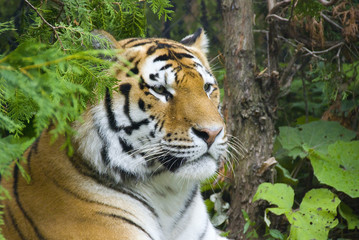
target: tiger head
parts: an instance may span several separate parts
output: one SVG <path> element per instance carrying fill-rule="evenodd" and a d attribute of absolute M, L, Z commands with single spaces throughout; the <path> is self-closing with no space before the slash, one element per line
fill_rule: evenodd
<path fill-rule="evenodd" d="M 135 38 L 116 41 L 112 36 L 104 31 L 94 33 L 110 41 L 111 46 L 120 52 L 117 58 L 114 71 L 116 77 L 119 81 L 113 90 L 107 92 L 104 100 L 88 109 L 83 118 L 84 122 L 76 124 L 78 133 L 75 138 L 78 145 L 78 150 L 94 169 L 101 174 L 109 175 L 118 182 L 129 178 L 144 179 L 165 172 L 183 179 L 189 179 L 202 180 L 214 174 L 225 151 L 227 142 L 225 125 L 219 110 L 219 100 L 220 94 L 218 84 L 210 69 L 206 56 L 207 39 L 203 30 L 199 29 L 193 34 L 183 39 L 180 43 L 171 40 L 158 38 L 144 39 Z"/>

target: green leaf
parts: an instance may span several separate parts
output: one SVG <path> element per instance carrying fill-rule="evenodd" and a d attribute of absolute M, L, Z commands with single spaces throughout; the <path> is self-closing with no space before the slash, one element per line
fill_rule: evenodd
<path fill-rule="evenodd" d="M 294 211 L 286 214 L 287 218 L 291 225 L 289 239 L 297 240 L 307 240 L 315 238 L 316 240 L 327 239 L 328 235 L 330 229 L 335 227 L 338 223 L 338 219 L 335 219 L 337 214 L 336 209 L 340 202 L 339 198 L 334 194 L 327 189 L 312 189 L 311 191 L 307 192 L 301 203 L 300 207 L 298 211 Z"/>
<path fill-rule="evenodd" d="M 277 163 L 275 167 L 277 171 L 278 177 L 278 182 L 285 183 L 293 186 L 298 184 L 298 179 L 293 178 L 289 172 L 288 170 L 278 163 Z"/>
<path fill-rule="evenodd" d="M 291 209 L 294 199 L 294 193 L 293 189 L 289 186 L 285 184 L 279 183 L 275 184 L 267 183 L 263 183 L 259 185 L 259 186 L 256 193 L 253 198 L 253 201 L 258 201 L 256 200 L 262 199 L 267 201 L 271 204 L 277 205 L 279 208 L 286 209 Z"/>
<path fill-rule="evenodd" d="M 216 227 L 217 227 L 224 223 L 228 218 L 228 216 L 224 213 L 215 213 L 211 220 L 212 224 Z"/>
<path fill-rule="evenodd" d="M 352 209 L 347 205 L 342 202 L 341 203 L 339 207 L 339 212 L 342 217 L 347 221 L 348 225 L 348 229 L 350 230 L 354 230 L 355 228 L 359 229 L 359 216 L 354 214 Z"/>
<path fill-rule="evenodd" d="M 312 122 L 294 128 L 290 127 L 279 127 L 280 133 L 278 139 L 284 149 L 288 150 L 288 156 L 290 156 L 294 159 L 297 157 L 303 158 L 307 156 L 309 149 L 314 149 L 325 153 L 327 150 L 327 146 L 339 140 L 348 141 L 355 137 L 355 132 L 349 130 L 341 126 L 338 122 L 320 121 Z"/>
<path fill-rule="evenodd" d="M 320 182 L 331 186 L 336 188 L 337 190 L 342 191 L 354 198 L 359 197 L 359 141 L 355 141 L 349 142 L 338 141 L 328 147 L 328 152 L 324 154 L 315 150 L 311 150 L 309 156 L 316 176 Z"/>
<path fill-rule="evenodd" d="M 284 236 L 279 230 L 275 229 L 269 229 L 269 232 L 270 236 L 274 237 L 272 238 L 283 240 L 284 238 Z"/>

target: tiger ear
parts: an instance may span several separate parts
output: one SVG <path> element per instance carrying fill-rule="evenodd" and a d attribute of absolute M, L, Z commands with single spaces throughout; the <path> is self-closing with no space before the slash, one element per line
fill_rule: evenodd
<path fill-rule="evenodd" d="M 94 49 L 115 49 L 119 48 L 119 45 L 115 38 L 109 33 L 105 31 L 101 30 L 95 30 L 90 33 L 94 36 L 92 40 L 92 44 Z"/>
<path fill-rule="evenodd" d="M 208 51 L 208 39 L 206 34 L 203 29 L 204 28 L 198 28 L 196 32 L 192 34 L 187 36 L 180 41 L 182 44 L 196 48 L 203 52 L 205 55 Z"/>

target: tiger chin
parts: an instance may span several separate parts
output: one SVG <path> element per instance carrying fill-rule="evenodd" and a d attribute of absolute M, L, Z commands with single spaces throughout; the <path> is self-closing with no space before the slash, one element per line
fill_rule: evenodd
<path fill-rule="evenodd" d="M 205 240 L 222 239 L 210 222 L 199 188 L 200 182 L 211 176 L 215 173 L 226 150 L 227 142 L 225 126 L 219 111 L 219 88 L 206 59 L 207 39 L 203 29 L 198 29 L 195 33 L 177 42 L 168 39 L 152 38 L 146 39 L 134 38 L 117 41 L 108 33 L 99 30 L 93 33 L 106 40 L 112 48 L 120 50 L 116 59 L 114 74 L 119 81 L 113 89 L 107 91 L 104 99 L 97 101 L 95 105 L 89 106 L 81 120 L 73 124 L 77 134 L 72 138 L 75 154 L 69 157 L 61 147 L 66 139 L 60 137 L 55 143 L 51 144 L 49 131 L 44 131 L 37 141 L 26 151 L 24 156 L 27 160 L 23 167 L 32 178 L 29 184 L 23 178 L 17 165 L 13 165 L 13 178 L 0 182 L 11 193 L 12 199 L 3 201 L 5 225 L 1 228 L 6 239 L 109 239 L 132 240 Z M 123 58 L 131 63 L 129 68 L 123 62 Z M 94 46 L 100 46 L 99 42 L 94 42 Z"/>

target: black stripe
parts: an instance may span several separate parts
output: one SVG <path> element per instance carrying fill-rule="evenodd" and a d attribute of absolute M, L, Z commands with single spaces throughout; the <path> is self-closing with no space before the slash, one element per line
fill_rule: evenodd
<path fill-rule="evenodd" d="M 120 85 L 120 89 L 121 93 L 125 95 L 125 103 L 123 109 L 125 114 L 128 118 L 131 124 L 130 126 L 122 127 L 117 126 L 114 113 L 112 110 L 112 102 L 110 94 L 108 89 L 106 90 L 105 105 L 107 113 L 108 122 L 109 122 L 110 129 L 117 132 L 121 130 L 124 130 L 128 135 L 132 134 L 132 131 L 135 130 L 139 129 L 142 125 L 145 125 L 149 123 L 149 119 L 144 119 L 138 122 L 133 122 L 133 121 L 130 115 L 130 108 L 129 93 L 130 91 L 132 86 L 127 83 L 125 84 Z M 98 127 L 98 132 L 100 136 L 101 136 L 99 128 Z M 105 142 L 103 138 L 101 137 L 102 141 Z"/>
<path fill-rule="evenodd" d="M 129 77 L 133 74 L 133 75 L 137 75 L 139 72 L 138 68 L 136 67 L 135 67 L 131 69 L 130 68 L 129 72 L 126 73 L 126 76 Z"/>
<path fill-rule="evenodd" d="M 132 121 L 132 120 L 129 113 L 129 93 L 132 87 L 131 84 L 128 83 L 120 85 L 120 90 L 123 95 L 125 95 L 125 98 L 124 111 L 126 115 L 130 121 L 131 123 Z"/>
<path fill-rule="evenodd" d="M 145 112 L 146 108 L 145 110 L 145 102 L 140 98 L 138 102 L 139 108 L 143 111 Z"/>
<path fill-rule="evenodd" d="M 40 137 L 38 137 L 29 148 L 30 148 L 29 154 L 28 155 L 26 159 L 27 160 L 26 163 L 27 161 L 28 170 L 27 170 L 29 175 L 31 176 L 31 165 L 30 165 L 32 154 L 34 153 L 36 154 L 38 149 L 38 145 L 39 143 Z"/>
<path fill-rule="evenodd" d="M 123 128 L 126 133 L 126 134 L 131 135 L 134 130 L 138 130 L 142 125 L 147 125 L 149 122 L 150 121 L 146 118 L 139 122 L 132 122 L 132 125 L 128 126 L 127 126 Z"/>
<path fill-rule="evenodd" d="M 125 47 L 129 44 L 138 40 L 141 40 L 138 38 L 134 38 L 132 39 L 131 39 L 124 44 L 123 47 Z"/>
<path fill-rule="evenodd" d="M 198 192 L 198 185 L 195 185 L 191 192 L 190 193 L 185 203 L 183 208 L 182 208 L 180 212 L 180 216 L 178 216 L 174 222 L 174 224 L 177 224 L 180 220 L 187 212 L 188 211 L 190 206 L 193 202 Z"/>
<path fill-rule="evenodd" d="M 160 49 L 164 49 L 177 48 L 177 46 L 173 44 L 170 44 L 156 41 L 157 45 L 157 48 Z"/>
<path fill-rule="evenodd" d="M 191 55 L 186 53 L 180 53 L 172 52 L 175 56 L 175 57 L 179 59 L 186 58 L 193 58 L 195 57 Z"/>
<path fill-rule="evenodd" d="M 172 60 L 175 59 L 171 56 L 167 54 L 162 54 L 164 55 L 161 55 L 157 57 L 153 60 L 153 62 L 162 61 L 166 61 L 172 59 Z"/>
<path fill-rule="evenodd" d="M 147 43 L 145 40 L 144 42 L 138 43 L 131 46 L 130 45 L 131 48 L 145 45 L 153 43 L 151 41 L 147 41 Z"/>
<path fill-rule="evenodd" d="M 157 49 L 155 46 L 151 46 L 147 51 L 146 55 L 149 56 L 153 54 Z"/>
<path fill-rule="evenodd" d="M 106 90 L 105 100 L 105 104 L 107 115 L 108 122 L 110 127 L 113 131 L 119 131 L 120 129 L 117 125 L 115 118 L 114 111 L 113 113 L 112 106 L 112 101 L 110 92 L 108 88 Z"/>
<path fill-rule="evenodd" d="M 132 150 L 133 152 L 133 148 L 132 145 L 131 145 L 126 142 L 121 138 L 119 138 L 119 142 L 122 148 L 122 150 L 123 150 L 127 153 L 131 152 Z"/>
<path fill-rule="evenodd" d="M 206 235 L 209 223 L 209 220 L 207 220 L 205 227 L 205 228 L 201 234 L 199 238 L 199 240 L 203 240 Z"/>
<path fill-rule="evenodd" d="M 139 72 L 138 66 L 139 62 L 139 60 L 134 63 L 134 67 L 133 68 L 129 70 L 131 72 L 135 75 L 137 75 Z M 128 72 L 127 72 L 126 76 L 129 77 L 132 75 Z M 134 59 L 135 58 L 131 58 L 132 59 L 128 59 L 130 60 L 128 61 L 132 63 Z"/>
<path fill-rule="evenodd" d="M 77 199 L 88 203 L 95 204 L 110 208 L 121 211 L 134 217 L 137 217 L 134 215 L 130 212 L 124 209 L 118 207 L 94 200 L 89 199 L 82 196 L 61 185 L 53 178 L 49 177 L 51 179 L 55 186 L 62 190 L 66 193 Z"/>
<path fill-rule="evenodd" d="M 159 74 L 157 73 L 155 74 L 150 74 L 149 77 L 152 81 L 159 81 L 157 79 L 159 76 Z"/>
<path fill-rule="evenodd" d="M 179 45 L 173 44 L 163 43 L 162 41 L 162 43 L 158 41 L 155 41 L 156 45 L 157 44 L 156 46 L 152 46 L 148 49 L 146 54 L 149 56 L 156 52 L 157 50 L 162 49 L 169 49 L 182 48 L 183 50 L 183 47 Z"/>
<path fill-rule="evenodd" d="M 154 239 L 146 230 L 136 223 L 131 220 L 121 216 L 110 213 L 98 212 L 97 213 L 97 214 L 108 217 L 117 218 L 115 219 L 120 219 L 134 226 L 146 234 L 150 239 L 154 240 Z"/>
<path fill-rule="evenodd" d="M 185 212 L 189 207 L 193 201 L 196 196 L 196 195 L 198 192 L 198 187 L 199 186 L 195 185 L 190 194 L 184 206 L 184 211 L 183 215 Z"/>
<path fill-rule="evenodd" d="M 173 66 L 171 65 L 173 64 L 167 64 L 161 68 L 160 71 L 165 70 Z"/>
<path fill-rule="evenodd" d="M 120 167 L 116 166 L 112 166 L 111 169 L 121 176 L 121 178 L 123 182 L 127 182 L 131 180 L 137 182 L 141 179 L 141 177 L 135 173 L 130 172 L 125 170 Z"/>
<path fill-rule="evenodd" d="M 164 125 L 165 120 L 164 119 L 161 123 L 159 130 L 160 133 Z"/>
<path fill-rule="evenodd" d="M 18 174 L 19 170 L 17 164 L 15 164 L 13 175 L 14 180 L 13 187 L 13 193 L 17 204 L 24 216 L 30 224 L 35 232 L 35 233 L 38 238 L 38 239 L 43 240 L 45 239 L 41 233 L 39 231 L 33 220 L 27 213 L 24 209 L 20 201 L 19 195 L 18 192 L 18 178 L 19 178 Z"/>
<path fill-rule="evenodd" d="M 176 157 L 169 154 L 165 154 L 158 157 L 158 161 L 167 169 L 172 172 L 174 172 L 179 168 L 185 163 L 187 159 L 182 157 Z"/>
<path fill-rule="evenodd" d="M 106 145 L 103 140 L 104 147 L 103 145 L 101 149 L 101 154 L 102 160 L 105 166 L 108 166 L 109 162 L 110 164 L 110 159 L 108 155 L 108 150 Z"/>
<path fill-rule="evenodd" d="M 22 240 L 26 240 L 26 239 L 20 229 L 11 211 L 7 206 L 5 210 L 6 211 L 7 211 L 9 216 L 10 216 L 11 223 L 14 227 L 16 231 Z M 7 222 L 5 218 L 5 223 L 7 226 L 6 222 Z"/>
<path fill-rule="evenodd" d="M 113 181 L 106 175 L 102 175 L 100 176 L 98 172 L 94 170 L 86 163 L 82 159 L 78 160 L 74 159 L 75 155 L 71 158 L 69 158 L 70 161 L 73 167 L 76 169 L 78 173 L 84 176 L 92 179 L 98 183 L 98 184 L 102 185 L 119 192 L 123 194 L 127 195 L 132 198 L 144 205 L 157 219 L 158 215 L 154 208 L 147 202 L 146 198 L 141 195 L 138 193 L 131 191 L 131 190 L 119 185 L 120 184 L 112 184 Z M 83 166 L 81 167 L 77 161 L 81 161 L 81 163 L 79 163 Z M 87 171 L 84 169 L 86 167 Z"/>

